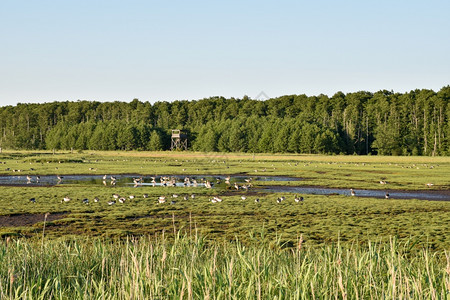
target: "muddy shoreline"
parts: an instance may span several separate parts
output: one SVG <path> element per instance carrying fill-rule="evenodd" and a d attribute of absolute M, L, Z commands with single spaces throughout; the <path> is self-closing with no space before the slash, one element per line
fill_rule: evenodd
<path fill-rule="evenodd" d="M 24 214 L 18 214 L 4 215 L 0 216 L 0 227 L 14 227 L 27 226 L 35 224 L 40 222 L 44 222 L 45 218 L 45 214 L 32 214 L 26 213 Z M 58 212 L 52 213 L 47 215 L 46 221 L 49 222 L 61 219 L 65 217 L 70 213 L 67 212 Z"/>

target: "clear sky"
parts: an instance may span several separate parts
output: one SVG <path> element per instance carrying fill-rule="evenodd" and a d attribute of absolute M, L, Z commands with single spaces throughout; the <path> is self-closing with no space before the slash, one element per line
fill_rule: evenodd
<path fill-rule="evenodd" d="M 410 1 L 355 1 L 244 1 L 227 1 L 61 0 L 0 0 L 0 105 L 13 105 L 17 103 L 63 101 L 67 100 L 130 101 L 134 98 L 151 102 L 201 98 L 213 96 L 238 97 L 247 96 L 254 98 L 262 91 L 270 97 L 292 94 L 316 95 L 321 93 L 331 95 L 338 91 L 349 92 L 364 90 L 373 92 L 383 89 L 405 92 L 418 88 L 438 89 L 450 84 L 450 0 Z"/>

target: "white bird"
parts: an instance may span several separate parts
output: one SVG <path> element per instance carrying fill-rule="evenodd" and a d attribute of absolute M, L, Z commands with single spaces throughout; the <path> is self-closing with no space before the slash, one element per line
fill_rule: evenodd
<path fill-rule="evenodd" d="M 129 199 L 131 199 L 131 200 L 135 198 L 135 196 L 133 195 L 129 195 Z"/>
<path fill-rule="evenodd" d="M 353 189 L 352 187 L 350 190 L 351 196 L 355 196 L 356 194 L 354 190 Z"/>
<path fill-rule="evenodd" d="M 109 200 L 108 205 L 113 205 L 117 202 L 113 200 L 111 201 L 110 202 Z"/>
<path fill-rule="evenodd" d="M 144 194 L 143 197 L 144 198 L 148 198 L 148 194 Z"/>
<path fill-rule="evenodd" d="M 174 198 L 178 198 L 178 194 L 173 194 L 172 197 Z"/>
<path fill-rule="evenodd" d="M 243 200 L 246 200 L 248 198 L 245 196 L 241 196 L 242 201 Z"/>
<path fill-rule="evenodd" d="M 260 202 L 259 198 L 256 198 L 255 201 L 255 203 L 259 203 Z"/>
<path fill-rule="evenodd" d="M 165 196 L 160 196 L 158 200 L 160 204 L 161 203 L 165 203 L 166 199 Z"/>
<path fill-rule="evenodd" d="M 191 194 L 191 198 L 194 199 L 195 198 L 195 194 Z"/>
<path fill-rule="evenodd" d="M 118 194 L 114 194 L 112 195 L 114 199 L 116 199 L 120 198 L 120 195 Z"/>
<path fill-rule="evenodd" d="M 72 201 L 70 200 L 72 199 L 67 196 L 63 198 L 64 203 L 65 202 L 67 202 Z"/>
<path fill-rule="evenodd" d="M 426 185 L 429 187 L 433 186 L 435 184 L 431 183 L 427 183 Z"/>
<path fill-rule="evenodd" d="M 304 198 L 300 196 L 299 198 L 297 195 L 296 195 L 294 199 L 294 201 L 298 203 L 299 202 L 303 201 L 304 199 Z"/>
<path fill-rule="evenodd" d="M 99 202 L 99 198 L 97 197 L 95 197 L 94 200 L 95 203 Z"/>

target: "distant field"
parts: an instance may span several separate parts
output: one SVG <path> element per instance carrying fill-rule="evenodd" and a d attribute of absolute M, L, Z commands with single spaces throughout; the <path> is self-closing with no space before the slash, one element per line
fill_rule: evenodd
<path fill-rule="evenodd" d="M 433 183 L 432 190 L 450 190 L 450 157 L 443 157 L 367 156 L 335 156 L 313 155 L 274 155 L 262 154 L 179 152 L 114 152 L 86 151 L 82 153 L 71 154 L 67 152 L 58 152 L 54 155 L 50 152 L 12 152 L 4 151 L 0 156 L 0 162 L 5 162 L 0 167 L 0 175 L 91 174 L 123 174 L 164 175 L 183 174 L 187 175 L 204 174 L 245 174 L 251 176 L 277 175 L 299 177 L 304 179 L 294 184 L 301 185 L 316 185 L 333 187 L 382 189 L 387 187 L 380 185 L 380 181 L 387 181 L 389 189 L 416 190 L 429 190 L 428 183 Z M 22 172 L 13 172 L 18 169 Z"/>

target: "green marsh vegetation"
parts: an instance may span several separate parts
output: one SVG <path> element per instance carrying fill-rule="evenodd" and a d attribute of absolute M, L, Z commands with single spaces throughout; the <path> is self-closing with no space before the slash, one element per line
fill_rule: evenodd
<path fill-rule="evenodd" d="M 241 154 L 185 152 L 102 152 L 86 151 L 82 153 L 52 152 L 3 151 L 0 157 L 2 175 L 128 174 L 165 175 L 241 174 L 250 177 L 279 175 L 304 178 L 299 181 L 264 182 L 255 180 L 249 191 L 220 188 L 207 189 L 202 187 L 139 187 L 63 184 L 50 187 L 16 186 L 0 186 L 0 233 L 3 242 L 0 246 L 0 264 L 9 268 L 1 268 L 1 297 L 34 298 L 180 298 L 310 298 L 314 297 L 363 298 L 445 298 L 449 291 L 450 205 L 447 201 L 392 200 L 332 195 L 306 195 L 303 204 L 294 202 L 292 194 L 258 192 L 257 187 L 265 185 L 319 185 L 332 187 L 413 190 L 449 190 L 450 160 L 444 157 L 404 157 Z M 136 195 L 135 199 L 108 206 L 114 192 L 123 196 Z M 222 197 L 223 202 L 212 204 L 209 199 L 214 196 Z M 158 196 L 166 196 L 166 203 L 158 204 Z M 283 195 L 287 199 L 279 205 L 275 200 Z M 173 194 L 179 194 L 175 204 L 170 204 Z M 73 199 L 69 202 L 60 203 L 66 195 Z M 379 180 L 385 180 L 388 184 L 381 186 Z M 88 197 L 89 205 L 81 202 Z M 98 203 L 93 202 L 94 197 L 101 199 Z"/>
<path fill-rule="evenodd" d="M 0 243 L 0 261 L 4 267 L 0 268 L 0 297 L 4 299 L 148 299 L 281 299 L 289 298 L 302 299 L 325 298 L 350 299 L 381 299 L 385 298 L 400 299 L 447 299 L 450 287 L 450 257 L 448 252 L 435 252 L 426 247 L 411 256 L 410 249 L 415 246 L 409 242 L 400 243 L 395 239 L 382 243 L 353 244 L 345 247 L 338 243 L 317 248 L 305 247 L 300 236 L 292 248 L 286 249 L 278 238 L 267 244 L 265 239 L 254 236 L 255 242 L 244 245 L 237 240 L 233 243 L 216 243 L 210 246 L 205 239 L 195 233 L 191 235 L 177 233 L 175 238 L 168 240 L 164 234 L 143 238 L 120 240 L 85 239 L 81 238 L 48 241 L 42 244 L 21 240 L 8 240 Z"/>

